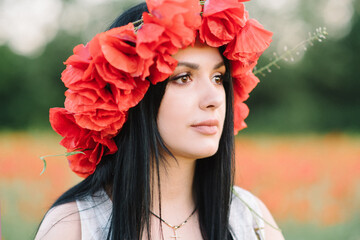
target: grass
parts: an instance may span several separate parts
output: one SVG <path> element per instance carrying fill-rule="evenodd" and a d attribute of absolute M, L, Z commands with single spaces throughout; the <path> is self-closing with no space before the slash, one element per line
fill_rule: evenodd
<path fill-rule="evenodd" d="M 285 239 L 296 240 L 356 240 L 360 240 L 360 219 L 359 215 L 353 217 L 347 221 L 328 226 L 321 225 L 301 222 L 297 221 L 289 220 L 285 222 L 279 222 L 282 228 L 284 233 Z"/>
<path fill-rule="evenodd" d="M 241 136 L 236 139 L 236 184 L 250 190 L 265 202 L 282 229 L 286 239 L 295 240 L 305 239 L 350 240 L 360 240 L 360 185 L 360 136 L 353 135 L 329 134 L 330 135 L 292 136 L 263 136 L 259 135 Z M 48 158 L 46 172 L 40 176 L 43 166 L 39 157 L 43 155 L 64 153 L 64 149 L 58 145 L 60 138 L 52 133 L 9 132 L 0 134 L 0 199 L 2 236 L 4 240 L 15 239 L 32 239 L 37 227 L 45 213 L 56 198 L 63 192 L 81 179 L 71 172 L 64 157 L 58 157 Z"/>

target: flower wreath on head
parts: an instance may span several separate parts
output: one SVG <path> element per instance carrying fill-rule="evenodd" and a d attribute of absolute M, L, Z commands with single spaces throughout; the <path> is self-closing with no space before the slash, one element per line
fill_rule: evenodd
<path fill-rule="evenodd" d="M 69 164 L 72 170 L 81 177 L 86 177 L 94 172 L 103 155 L 113 154 L 117 151 L 117 147 L 113 139 L 119 132 L 126 121 L 128 110 L 136 105 L 141 101 L 151 84 L 156 84 L 165 80 L 172 74 L 178 62 L 172 57 L 178 50 L 194 44 L 196 39 L 212 47 L 225 46 L 224 56 L 231 62 L 234 93 L 234 130 L 235 134 L 246 126 L 244 120 L 250 111 L 243 102 L 248 98 L 249 94 L 259 81 L 252 71 L 258 59 L 271 42 L 272 33 L 266 30 L 254 19 L 250 19 L 243 3 L 248 0 L 208 0 L 204 2 L 197 0 L 146 0 L 149 12 L 143 12 L 141 23 L 135 27 L 132 23 L 97 34 L 87 45 L 78 45 L 73 49 L 74 54 L 65 61 L 66 67 L 62 74 L 62 80 L 68 89 L 65 93 L 65 108 L 50 108 L 50 123 L 54 130 L 64 138 L 60 143 L 70 152 L 81 151 L 85 154 L 76 154 L 68 156 Z"/>

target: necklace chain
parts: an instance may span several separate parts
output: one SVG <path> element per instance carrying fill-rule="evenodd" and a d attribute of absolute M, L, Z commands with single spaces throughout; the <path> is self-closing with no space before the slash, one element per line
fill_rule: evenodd
<path fill-rule="evenodd" d="M 151 211 L 149 212 L 164 223 L 169 227 L 173 229 L 174 233 L 175 236 L 171 238 L 175 238 L 175 239 L 179 238 L 176 234 L 176 230 L 177 230 L 187 223 L 188 220 L 193 216 L 197 209 L 197 207 L 195 207 L 195 208 L 191 214 L 187 217 L 185 221 L 178 225 L 172 225 L 167 222 L 163 219 Z"/>

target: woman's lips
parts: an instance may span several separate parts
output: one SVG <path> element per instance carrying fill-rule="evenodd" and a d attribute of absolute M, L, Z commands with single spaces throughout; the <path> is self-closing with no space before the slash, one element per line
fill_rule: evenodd
<path fill-rule="evenodd" d="M 194 130 L 200 133 L 207 135 L 212 135 L 216 134 L 218 130 L 217 126 L 209 126 L 202 125 L 198 126 L 191 126 Z"/>
<path fill-rule="evenodd" d="M 195 124 L 191 125 L 191 128 L 200 133 L 206 135 L 213 135 L 217 133 L 218 131 L 218 127 L 219 121 L 217 120 L 207 120 L 205 121 L 199 122 Z"/>

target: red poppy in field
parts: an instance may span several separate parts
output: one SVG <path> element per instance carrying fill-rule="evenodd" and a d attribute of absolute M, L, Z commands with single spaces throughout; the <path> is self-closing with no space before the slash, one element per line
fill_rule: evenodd
<path fill-rule="evenodd" d="M 237 0 L 227 0 L 219 1 L 213 0 L 209 0 L 205 2 L 201 27 L 199 31 L 200 37 L 201 40 L 209 45 L 214 47 L 218 47 L 226 44 L 233 40 L 236 35 L 245 24 L 247 20 L 248 16 L 247 12 L 245 10 L 244 4 Z"/>
<path fill-rule="evenodd" d="M 50 111 L 50 122 L 53 129 L 59 134 L 64 137 L 60 144 L 66 148 L 68 152 L 77 151 L 81 151 L 85 154 L 76 154 L 68 157 L 70 168 L 77 174 L 82 177 L 86 177 L 94 172 L 97 165 L 100 161 L 103 155 L 112 154 L 117 151 L 117 147 L 113 139 L 109 138 L 102 138 L 100 132 L 88 130 L 77 125 L 73 114 L 63 108 L 52 108 Z"/>

